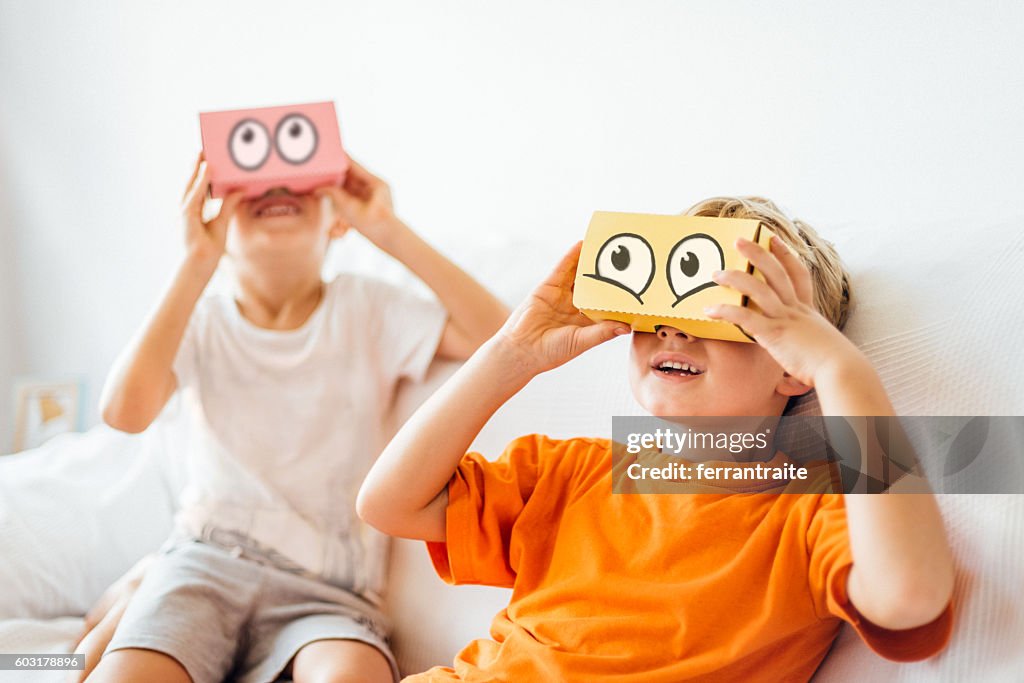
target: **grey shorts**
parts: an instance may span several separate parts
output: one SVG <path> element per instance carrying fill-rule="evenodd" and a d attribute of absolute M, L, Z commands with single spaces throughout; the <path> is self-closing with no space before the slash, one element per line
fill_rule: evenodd
<path fill-rule="evenodd" d="M 247 683 L 270 683 L 278 678 L 301 647 L 311 642 L 329 639 L 344 639 L 364 642 L 378 649 L 388 659 L 397 682 L 398 669 L 387 642 L 389 626 L 387 618 L 369 602 L 352 593 L 310 577 L 280 569 L 258 555 L 247 554 L 240 548 L 233 551 L 195 540 L 180 540 L 167 545 L 150 565 L 105 652 L 128 648 L 140 648 L 158 651 L 176 659 L 196 683 L 220 683 L 226 679 Z"/>

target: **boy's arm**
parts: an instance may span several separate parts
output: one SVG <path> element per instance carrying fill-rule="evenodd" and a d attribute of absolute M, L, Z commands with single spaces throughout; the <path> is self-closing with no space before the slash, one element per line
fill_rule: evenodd
<path fill-rule="evenodd" d="M 353 161 L 342 188 L 326 187 L 317 192 L 331 197 L 338 219 L 346 225 L 354 227 L 378 247 L 404 264 L 436 294 L 450 316 L 437 351 L 440 357 L 464 360 L 497 331 L 508 316 L 509 310 L 495 297 L 475 280 L 423 240 L 394 214 L 389 187 L 386 183 Z"/>
<path fill-rule="evenodd" d="M 743 239 L 736 245 L 765 276 L 766 284 L 741 271 L 724 271 L 713 279 L 748 295 L 762 311 L 726 305 L 708 308 L 707 315 L 741 325 L 795 379 L 816 389 L 823 416 L 891 416 L 895 414 L 880 379 L 868 360 L 853 344 L 814 309 L 811 278 L 805 266 L 778 238 L 772 237 L 769 252 Z M 952 595 L 954 575 L 952 557 L 935 497 L 929 493 L 844 496 L 853 565 L 847 581 L 847 595 L 858 612 L 877 626 L 888 629 L 907 629 L 930 623 L 944 611 Z M 926 482 L 918 482 L 918 488 L 928 491 Z"/>
<path fill-rule="evenodd" d="M 406 422 L 375 463 L 362 485 L 356 504 L 358 515 L 370 524 L 387 534 L 430 541 L 446 541 L 447 484 L 464 454 L 493 413 L 538 374 L 558 366 L 612 337 L 630 331 L 627 325 L 609 321 L 597 324 L 584 317 L 571 303 L 571 289 L 580 247 L 578 243 L 553 272 L 512 314 L 496 336 L 481 347 L 471 359 Z"/>
<path fill-rule="evenodd" d="M 437 356 L 464 361 L 500 328 L 510 312 L 496 297 L 469 275 L 433 248 L 396 217 L 392 215 L 387 237 L 381 248 L 403 263 L 433 291 L 450 315 L 437 350 Z"/>
<path fill-rule="evenodd" d="M 209 185 L 208 171 L 201 154 L 183 199 L 187 254 L 155 311 L 148 319 L 116 361 L 106 381 L 101 398 L 101 411 L 104 421 L 113 428 L 134 433 L 143 431 L 158 415 L 176 388 L 177 382 L 172 370 L 177 351 L 195 306 L 216 268 L 224 249 L 227 223 L 242 197 L 240 192 L 229 195 L 224 201 L 219 215 L 207 224 L 202 221 L 202 207 Z"/>
<path fill-rule="evenodd" d="M 889 495 L 847 495 L 845 501 L 850 547 L 854 562 L 847 581 L 847 593 L 850 601 L 865 618 L 877 625 L 890 629 L 906 629 L 930 623 L 943 612 L 951 597 L 954 583 L 953 562 L 938 504 L 923 480 L 916 485 L 926 493 L 896 493 Z M 865 357 L 838 363 L 822 371 L 814 381 L 823 415 L 848 416 L 893 416 L 894 412 L 879 378 Z"/>

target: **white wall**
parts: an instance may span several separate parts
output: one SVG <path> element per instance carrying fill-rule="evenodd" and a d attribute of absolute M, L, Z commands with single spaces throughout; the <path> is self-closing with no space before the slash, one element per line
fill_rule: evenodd
<path fill-rule="evenodd" d="M 4 179 L 10 173 L 4 166 L 4 158 L 0 153 L 0 453 L 9 450 L 13 434 L 13 377 L 21 362 L 19 345 L 21 340 L 17 306 L 20 299 L 16 290 L 17 278 L 14 271 L 15 266 L 14 249 L 15 222 L 10 198 L 7 194 Z"/>
<path fill-rule="evenodd" d="M 5 194 L 18 221 L 0 280 L 16 275 L 17 343 L 23 352 L 0 366 L 0 390 L 7 391 L 12 373 L 88 377 L 94 406 L 105 370 L 159 293 L 181 251 L 176 204 L 198 146 L 197 110 L 327 99 L 337 102 L 344 140 L 355 156 L 393 182 L 400 213 L 429 238 L 478 274 L 502 281 L 504 270 L 544 273 L 557 253 L 581 235 L 592 209 L 673 212 L 714 193 L 761 193 L 776 199 L 827 233 L 829 225 L 957 217 L 981 221 L 1003 213 L 1020 197 L 1024 152 L 1024 68 L 1018 41 L 1024 33 L 1024 5 L 1012 2 L 583 2 L 311 2 L 43 3 L 5 0 L 0 6 L 0 150 Z M 505 247 L 484 265 L 468 262 L 478 246 Z"/>

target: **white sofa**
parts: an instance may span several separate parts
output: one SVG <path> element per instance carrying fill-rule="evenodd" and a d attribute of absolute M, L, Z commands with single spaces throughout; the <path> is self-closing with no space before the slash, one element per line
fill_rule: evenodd
<path fill-rule="evenodd" d="M 1016 338 L 1024 327 L 1024 219 L 976 228 L 968 220 L 916 226 L 850 225 L 827 231 L 852 271 L 855 306 L 847 332 L 875 363 L 899 412 L 906 415 L 1024 415 L 1024 352 Z M 0 652 L 65 652 L 81 623 L 77 618 L 103 589 L 141 555 L 157 546 L 169 530 L 175 491 L 181 484 L 180 452 L 187 447 L 163 427 L 133 438 L 100 427 L 85 435 L 61 437 L 35 452 L 0 458 L 0 628 Z M 874 656 L 847 627 L 816 676 L 814 681 L 1021 681 L 1024 671 L 1024 495 L 940 495 L 940 501 L 958 563 L 957 620 L 952 643 L 944 653 L 925 662 L 897 665 Z M 630 396 L 625 374 L 626 340 L 617 340 L 534 382 L 495 416 L 478 438 L 474 448 L 494 457 L 511 437 L 533 431 L 559 436 L 609 434 L 612 416 L 641 412 Z M 395 648 L 404 672 L 450 662 L 453 654 L 471 638 L 485 636 L 491 618 L 509 596 L 504 589 L 446 586 L 433 574 L 422 543 L 401 540 L 394 543 L 389 608 L 395 622 Z M 393 412 L 396 424 L 454 369 L 452 364 L 437 364 L 424 385 L 405 387 Z M 507 248 L 479 254 L 477 265 L 500 264 Z M 42 681 L 41 675 L 3 673 L 2 680 Z M 531 283 L 521 282 L 503 292 L 509 298 L 526 292 Z"/>

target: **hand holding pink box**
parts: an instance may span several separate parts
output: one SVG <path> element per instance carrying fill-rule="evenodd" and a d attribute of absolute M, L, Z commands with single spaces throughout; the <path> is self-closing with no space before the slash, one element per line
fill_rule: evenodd
<path fill-rule="evenodd" d="M 204 154 L 211 174 L 211 196 L 219 198 L 237 189 L 245 190 L 245 198 L 257 197 L 276 187 L 284 187 L 298 195 L 326 185 L 340 185 L 350 165 L 349 159 L 342 147 L 335 109 L 332 101 L 294 105 L 200 113 L 200 125 Z"/>

